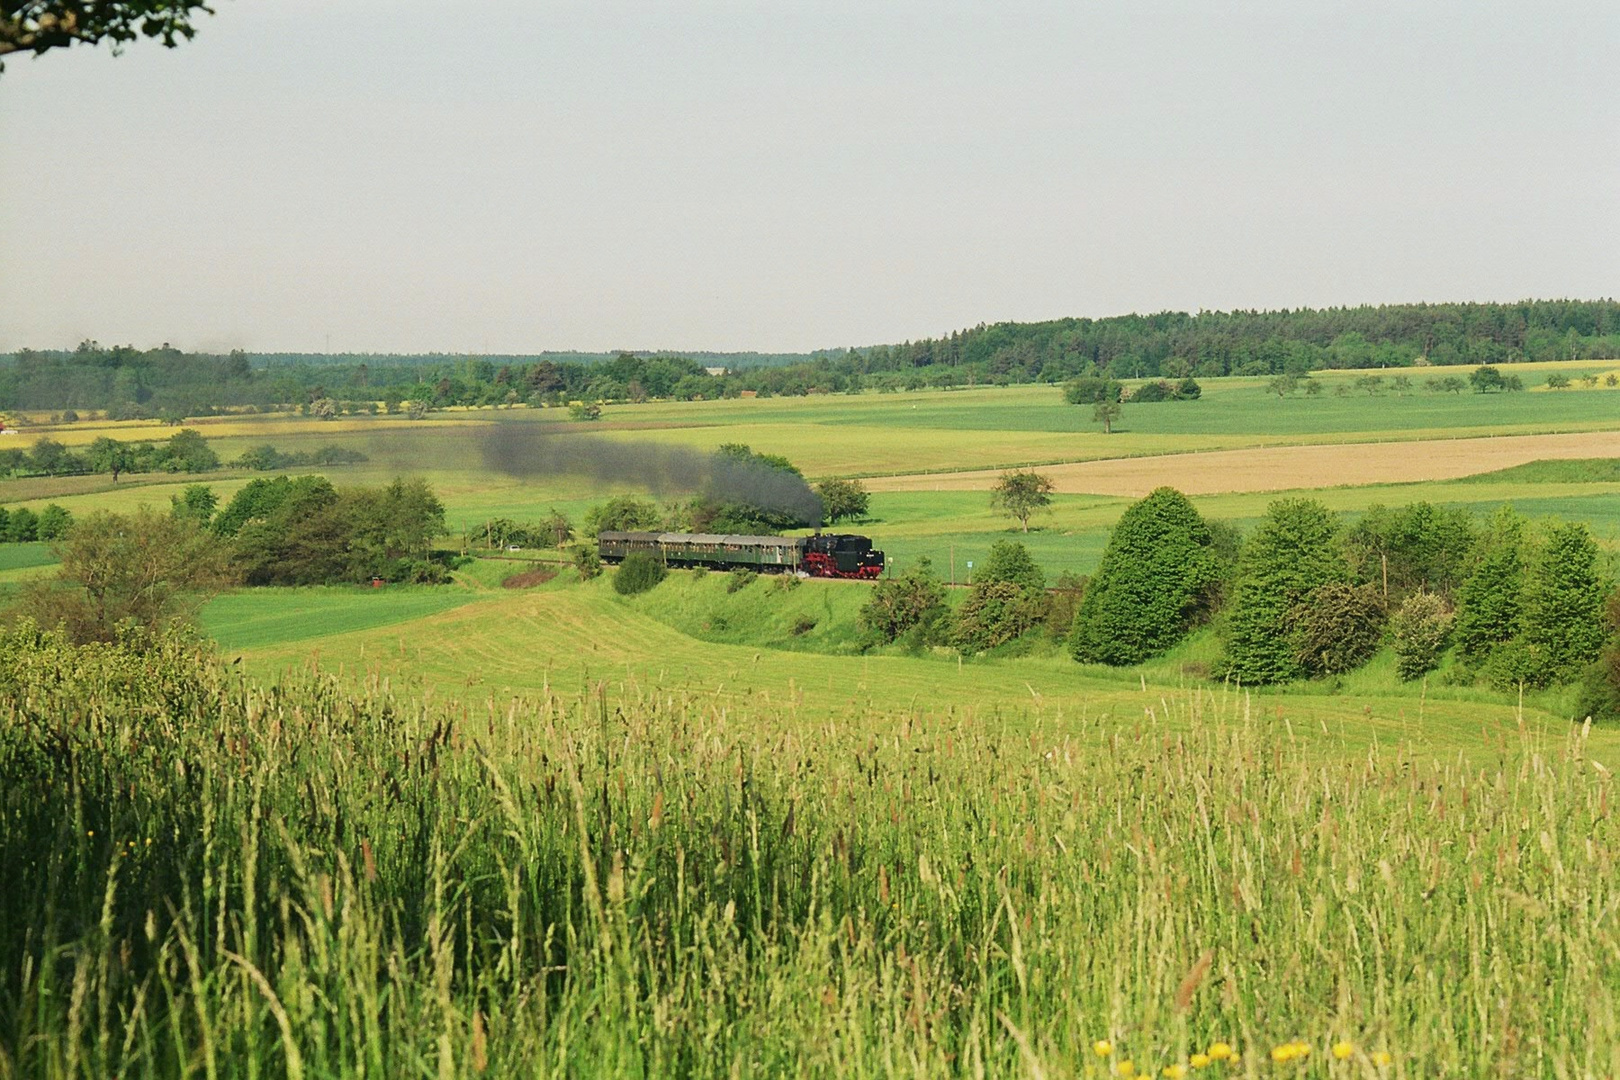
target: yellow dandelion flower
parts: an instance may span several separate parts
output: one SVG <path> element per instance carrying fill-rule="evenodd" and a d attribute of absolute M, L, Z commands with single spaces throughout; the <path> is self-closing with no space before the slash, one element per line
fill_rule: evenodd
<path fill-rule="evenodd" d="M 93 838 L 95 834 L 94 830 L 87 830 L 87 837 Z"/>
<path fill-rule="evenodd" d="M 1115 1067 L 1115 1071 L 1118 1076 L 1122 1078 L 1133 1078 L 1136 1074 L 1136 1069 L 1133 1061 L 1129 1059 L 1119 1061 Z"/>
<path fill-rule="evenodd" d="M 1202 1069 L 1207 1067 L 1212 1063 L 1212 1059 L 1209 1055 L 1202 1053 L 1193 1053 L 1190 1058 L 1190 1063 L 1194 1069 Z"/>
<path fill-rule="evenodd" d="M 1171 1080 L 1181 1080 L 1186 1076 L 1187 1068 L 1180 1064 L 1172 1064 L 1163 1068 L 1162 1072 L 1162 1076 Z"/>
<path fill-rule="evenodd" d="M 1094 1053 L 1100 1057 L 1105 1057 L 1111 1055 L 1113 1048 L 1111 1042 L 1105 1039 L 1099 1039 L 1093 1045 Z"/>
<path fill-rule="evenodd" d="M 1349 1041 L 1341 1041 L 1334 1044 L 1331 1048 L 1331 1052 L 1334 1058 L 1341 1061 L 1350 1058 L 1354 1052 L 1354 1047 Z"/>
<path fill-rule="evenodd" d="M 1311 1052 L 1310 1046 L 1302 1042 L 1297 1041 L 1291 1044 L 1293 1051 L 1293 1056 L 1298 1059 L 1302 1059 L 1309 1056 Z"/>
<path fill-rule="evenodd" d="M 1216 1042 L 1211 1045 L 1207 1052 L 1209 1058 L 1213 1061 L 1221 1061 L 1226 1060 L 1234 1056 L 1233 1048 L 1228 1044 L 1224 1042 Z"/>
<path fill-rule="evenodd" d="M 1276 1063 L 1285 1063 L 1293 1059 L 1293 1048 L 1291 1044 L 1280 1044 L 1272 1048 L 1270 1052 L 1271 1059 Z"/>
<path fill-rule="evenodd" d="M 1374 1064 L 1381 1067 L 1388 1067 L 1392 1062 L 1392 1056 L 1386 1051 L 1379 1050 L 1375 1052 L 1371 1055 L 1371 1059 Z"/>

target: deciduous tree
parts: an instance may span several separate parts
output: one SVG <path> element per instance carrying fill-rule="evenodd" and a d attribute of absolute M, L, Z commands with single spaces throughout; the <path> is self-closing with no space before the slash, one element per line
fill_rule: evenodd
<path fill-rule="evenodd" d="M 1028 521 L 1033 514 L 1050 506 L 1052 499 L 1053 482 L 1047 477 L 1032 470 L 1016 470 L 1002 474 L 992 491 L 991 505 L 1018 520 L 1024 532 L 1028 533 Z"/>
<path fill-rule="evenodd" d="M 1140 662 L 1170 648 L 1186 633 L 1201 610 L 1218 575 L 1209 528 L 1187 498 L 1174 488 L 1161 487 L 1127 509 L 1111 534 L 1097 571 L 1088 583 L 1069 637 L 1070 652 L 1077 661 L 1122 665 Z"/>
<path fill-rule="evenodd" d="M 1222 671 L 1227 675 L 1250 684 L 1282 682 L 1304 675 L 1290 631 L 1290 617 L 1312 590 L 1326 584 L 1347 582 L 1350 573 L 1339 547 L 1340 526 L 1335 514 L 1318 501 L 1305 499 L 1284 499 L 1271 503 L 1262 522 L 1244 545 L 1239 558 L 1238 577 L 1230 600 Z"/>

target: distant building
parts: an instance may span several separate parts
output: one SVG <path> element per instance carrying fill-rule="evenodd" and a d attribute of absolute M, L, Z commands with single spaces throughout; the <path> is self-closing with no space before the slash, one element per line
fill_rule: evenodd
<path fill-rule="evenodd" d="M 706 366 L 704 369 L 707 374 L 714 377 L 720 377 L 727 374 L 727 369 L 722 366 Z"/>

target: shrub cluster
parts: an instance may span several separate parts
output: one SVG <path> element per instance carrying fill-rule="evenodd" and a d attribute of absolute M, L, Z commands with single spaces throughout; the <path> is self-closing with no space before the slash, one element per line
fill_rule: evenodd
<path fill-rule="evenodd" d="M 613 575 L 613 589 L 620 595 L 635 595 L 649 591 L 663 581 L 668 571 L 662 562 L 642 553 L 632 553 L 623 560 Z"/>

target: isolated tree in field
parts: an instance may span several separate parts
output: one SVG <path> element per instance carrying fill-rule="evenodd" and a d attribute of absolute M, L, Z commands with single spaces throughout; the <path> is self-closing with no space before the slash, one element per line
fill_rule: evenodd
<path fill-rule="evenodd" d="M 1079 606 L 1069 638 L 1070 653 L 1077 661 L 1123 665 L 1136 663 L 1162 653 L 1180 640 L 1195 621 L 1218 577 L 1218 563 L 1211 550 L 1211 530 L 1185 496 L 1173 488 L 1161 487 L 1127 509 L 1111 534 L 1097 572 L 1092 576 Z"/>
<path fill-rule="evenodd" d="M 1503 506 L 1494 513 L 1478 542 L 1473 570 L 1458 588 L 1454 634 L 1458 655 L 1468 663 L 1482 662 L 1493 647 L 1510 639 L 1519 630 L 1525 584 L 1525 522 L 1511 507 Z"/>
<path fill-rule="evenodd" d="M 10 511 L 7 521 L 5 539 L 13 543 L 31 542 L 38 539 L 38 514 L 26 507 L 19 507 Z"/>
<path fill-rule="evenodd" d="M 663 581 L 667 574 L 667 569 L 661 561 L 643 553 L 634 553 L 626 556 L 614 573 L 612 583 L 615 592 L 621 595 L 634 595 L 649 591 Z"/>
<path fill-rule="evenodd" d="M 1502 391 L 1514 391 L 1523 389 L 1522 379 L 1516 374 L 1503 375 L 1498 368 L 1490 365 L 1482 365 L 1473 371 L 1468 378 L 1469 383 L 1477 393 L 1484 393 Z"/>
<path fill-rule="evenodd" d="M 1117 402 L 1099 401 L 1093 407 L 1093 420 L 1102 424 L 1104 434 L 1111 434 L 1113 425 L 1119 418 L 1122 412 L 1122 405 Z"/>
<path fill-rule="evenodd" d="M 1347 582 L 1350 573 L 1339 547 L 1340 530 L 1337 516 L 1317 500 L 1284 499 L 1271 503 L 1264 519 L 1244 545 L 1239 558 L 1238 575 L 1230 600 L 1222 671 L 1230 677 L 1252 684 L 1272 683 L 1297 678 L 1304 674 L 1290 630 L 1290 618 L 1312 591 L 1322 585 Z"/>
<path fill-rule="evenodd" d="M 116 56 L 126 44 L 141 36 L 160 39 L 166 47 L 173 47 L 181 40 L 189 40 L 196 33 L 194 25 L 200 15 L 214 13 L 208 4 L 191 0 L 12 0 L 0 4 L 0 55 L 22 52 L 38 54 L 77 43 L 94 44 L 107 41 Z"/>
<path fill-rule="evenodd" d="M 61 626 L 74 642 L 113 641 L 119 625 L 127 620 L 154 629 L 181 617 L 191 605 L 232 581 L 225 548 L 216 537 L 191 521 L 142 507 L 130 516 L 97 511 L 75 525 L 61 549 L 62 565 L 55 579 L 25 591 L 22 610 L 42 626 Z"/>
<path fill-rule="evenodd" d="M 1579 523 L 1551 526 L 1527 574 L 1524 617 L 1524 640 L 1541 651 L 1548 669 L 1548 681 L 1559 681 L 1572 677 L 1580 667 L 1596 659 L 1605 638 L 1604 603 L 1609 587 L 1601 572 L 1599 550 L 1586 525 Z"/>
<path fill-rule="evenodd" d="M 1033 514 L 1050 506 L 1052 502 L 1053 482 L 1047 477 L 1032 470 L 1017 470 L 1002 474 L 997 483 L 992 489 L 991 506 L 1018 520 L 1024 532 L 1028 533 L 1028 521 Z"/>
<path fill-rule="evenodd" d="M 816 489 L 822 500 L 824 519 L 830 524 L 846 520 L 860 520 L 867 516 L 869 504 L 869 495 L 864 486 L 859 480 L 832 479 L 821 482 Z"/>

